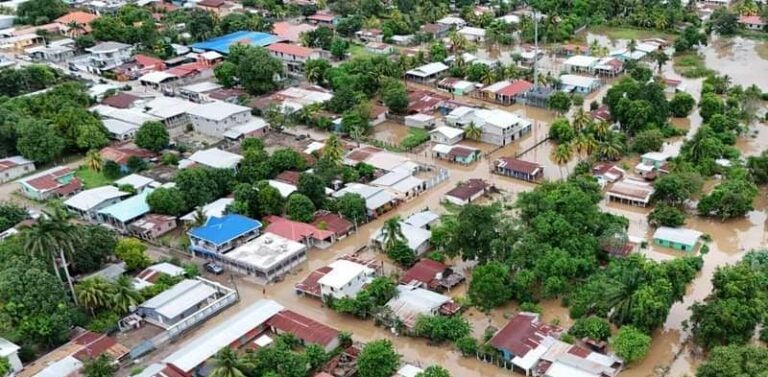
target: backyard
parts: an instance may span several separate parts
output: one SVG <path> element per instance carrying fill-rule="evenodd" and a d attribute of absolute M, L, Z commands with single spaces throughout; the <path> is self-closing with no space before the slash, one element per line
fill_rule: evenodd
<path fill-rule="evenodd" d="M 80 166 L 76 172 L 76 176 L 82 181 L 85 188 L 88 189 L 111 184 L 115 181 L 113 179 L 108 178 L 101 172 L 91 170 L 84 166 Z"/>

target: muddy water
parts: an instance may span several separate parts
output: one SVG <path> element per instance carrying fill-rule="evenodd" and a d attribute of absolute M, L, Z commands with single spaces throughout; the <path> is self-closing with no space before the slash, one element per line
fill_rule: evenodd
<path fill-rule="evenodd" d="M 768 91 L 768 60 L 762 59 L 757 52 L 756 48 L 756 44 L 760 43 L 753 40 L 740 37 L 726 38 L 720 38 L 714 37 L 709 46 L 702 50 L 707 67 L 718 71 L 722 74 L 730 76 L 735 84 L 740 84 L 746 86 L 754 84 L 761 88 L 764 91 Z"/>
<path fill-rule="evenodd" d="M 388 120 L 374 127 L 374 133 L 373 137 L 378 140 L 395 145 L 399 144 L 409 133 L 409 127 L 393 121 Z"/>

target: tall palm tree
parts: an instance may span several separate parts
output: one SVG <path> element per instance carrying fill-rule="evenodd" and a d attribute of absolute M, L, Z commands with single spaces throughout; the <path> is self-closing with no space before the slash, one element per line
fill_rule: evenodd
<path fill-rule="evenodd" d="M 85 162 L 87 167 L 92 171 L 98 172 L 102 170 L 103 165 L 103 161 L 98 150 L 92 149 L 87 152 L 86 156 L 86 160 Z"/>
<path fill-rule="evenodd" d="M 64 270 L 74 304 L 78 303 L 67 261 L 67 255 L 71 256 L 75 251 L 75 244 L 79 238 L 80 228 L 68 222 L 68 215 L 62 207 L 55 207 L 53 211 L 42 211 L 45 213 L 31 226 L 25 227 L 22 232 L 24 247 L 30 254 L 42 257 L 50 257 L 53 262 L 53 268 L 59 280 L 63 281 L 60 273 L 60 269 Z"/>
<path fill-rule="evenodd" d="M 134 307 L 140 303 L 142 298 L 139 292 L 134 288 L 133 283 L 130 277 L 126 275 L 119 277 L 112 286 L 113 291 L 112 294 L 112 303 L 114 307 L 124 313 L 129 311 L 131 307 Z"/>
<path fill-rule="evenodd" d="M 657 69 L 660 73 L 661 72 L 662 68 L 667 61 L 669 61 L 669 57 L 666 53 L 661 50 L 659 50 L 654 52 L 653 57 L 657 64 Z"/>
<path fill-rule="evenodd" d="M 588 128 L 592 123 L 592 118 L 589 112 L 585 111 L 583 107 L 579 107 L 574 113 L 572 125 L 574 129 L 577 133 L 581 133 L 584 130 Z"/>
<path fill-rule="evenodd" d="M 567 164 L 573 157 L 573 152 L 572 147 L 570 143 L 560 143 L 556 148 L 552 150 L 551 159 L 558 165 L 561 174 L 561 178 L 564 178 L 562 171 L 562 166 Z"/>
<path fill-rule="evenodd" d="M 244 364 L 230 347 L 226 347 L 218 352 L 214 360 L 214 366 L 209 376 L 212 377 L 245 377 L 244 369 L 246 369 Z"/>
<path fill-rule="evenodd" d="M 195 209 L 192 220 L 190 223 L 190 228 L 204 226 L 207 221 L 208 218 L 205 212 L 202 207 L 199 206 L 195 208 Z"/>
<path fill-rule="evenodd" d="M 482 136 L 483 130 L 482 128 L 477 126 L 474 122 L 470 122 L 465 128 L 464 131 L 467 138 L 473 140 L 478 141 L 480 140 Z"/>
<path fill-rule="evenodd" d="M 634 53 L 636 49 L 637 45 L 637 42 L 633 39 L 631 40 L 630 40 L 627 46 L 627 48 L 630 53 Z"/>
<path fill-rule="evenodd" d="M 343 147 L 341 141 L 336 134 L 332 134 L 326 141 L 322 151 L 322 156 L 329 161 L 330 161 L 337 165 L 340 165 L 343 157 Z"/>
<path fill-rule="evenodd" d="M 108 281 L 101 277 L 95 277 L 86 279 L 79 283 L 75 288 L 77 298 L 82 306 L 90 311 L 93 316 L 95 309 L 109 306 L 112 302 L 112 294 L 111 296 L 112 286 Z"/>
<path fill-rule="evenodd" d="M 406 239 L 402 231 L 400 221 L 401 220 L 399 216 L 395 216 L 385 221 L 385 222 L 381 230 L 382 240 L 383 245 L 385 250 L 388 250 L 400 241 Z"/>
<path fill-rule="evenodd" d="M 455 30 L 450 33 L 449 37 L 451 44 L 451 51 L 455 54 L 459 54 L 465 50 L 468 46 L 468 42 L 466 38 L 461 34 L 460 34 Z"/>
<path fill-rule="evenodd" d="M 621 158 L 622 152 L 622 146 L 620 142 L 615 138 L 609 138 L 605 140 L 598 143 L 598 153 L 601 159 L 614 161 Z"/>
<path fill-rule="evenodd" d="M 610 126 L 607 122 L 603 121 L 599 121 L 601 122 L 597 122 L 594 126 L 595 134 L 598 139 L 603 140 L 607 137 L 610 131 Z"/>

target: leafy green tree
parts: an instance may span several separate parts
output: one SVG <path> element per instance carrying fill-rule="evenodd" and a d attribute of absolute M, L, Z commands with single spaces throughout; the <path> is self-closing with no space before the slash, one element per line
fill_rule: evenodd
<path fill-rule="evenodd" d="M 451 374 L 444 368 L 437 365 L 433 365 L 426 368 L 423 372 L 419 372 L 415 377 L 451 377 Z"/>
<path fill-rule="evenodd" d="M 725 105 L 722 100 L 712 93 L 704 93 L 699 102 L 700 114 L 704 122 L 708 122 L 711 117 L 717 114 L 725 114 Z"/>
<path fill-rule="evenodd" d="M 749 171 L 751 177 L 754 182 L 761 185 L 768 183 L 768 151 L 764 151 L 758 156 L 752 156 L 748 157 L 747 162 L 747 167 Z"/>
<path fill-rule="evenodd" d="M 237 65 L 237 77 L 241 85 L 250 93 L 254 95 L 258 95 L 271 92 L 277 89 L 278 85 L 275 78 L 283 73 L 283 67 L 281 62 L 277 59 L 273 57 L 263 48 L 244 45 L 236 45 L 231 48 L 228 56 L 228 60 Z"/>
<path fill-rule="evenodd" d="M 341 38 L 334 38 L 331 43 L 330 48 L 331 55 L 335 58 L 340 60 L 344 58 L 349 47 L 349 43 L 345 40 Z"/>
<path fill-rule="evenodd" d="M 654 151 L 660 151 L 664 144 L 664 135 L 659 129 L 649 129 L 648 130 L 644 130 L 638 133 L 633 140 L 632 145 L 632 151 L 643 154 L 644 153 Z"/>
<path fill-rule="evenodd" d="M 766 370 L 768 370 L 768 351 L 765 347 L 751 346 L 738 346 L 734 345 L 725 347 L 716 347 L 710 353 L 706 361 L 700 365 L 696 373 L 696 377 L 730 377 L 753 376 L 759 376 Z"/>
<path fill-rule="evenodd" d="M 747 179 L 728 179 L 721 183 L 710 193 L 702 198 L 697 205 L 697 209 L 700 214 L 704 216 L 713 216 L 725 219 L 744 216 L 753 209 L 753 202 L 758 193 L 758 189 L 753 183 L 746 180 Z"/>
<path fill-rule="evenodd" d="M 304 65 L 304 70 L 305 78 L 309 81 L 315 84 L 320 85 L 327 85 L 326 76 L 328 70 L 332 68 L 331 64 L 327 60 L 323 59 L 308 59 Z"/>
<path fill-rule="evenodd" d="M 362 349 L 358 358 L 358 375 L 361 377 L 391 377 L 398 369 L 400 362 L 400 355 L 397 354 L 392 344 L 389 340 L 384 339 L 380 340 L 375 340 L 368 343 Z"/>
<path fill-rule="evenodd" d="M 97 357 L 86 360 L 83 366 L 83 373 L 85 377 L 116 377 L 117 367 L 112 359 L 105 353 Z"/>
<path fill-rule="evenodd" d="M 83 274 L 93 272 L 98 270 L 113 256 L 117 241 L 116 236 L 114 232 L 101 226 L 95 225 L 84 225 L 79 228 L 79 235 L 74 241 L 73 247 L 77 252 L 73 253 L 72 258 L 72 271 L 77 274 Z"/>
<path fill-rule="evenodd" d="M 409 267 L 413 265 L 416 259 L 414 251 L 409 247 L 407 243 L 402 240 L 397 239 L 396 242 L 385 249 L 388 257 L 394 262 L 399 265 L 405 268 Z"/>
<path fill-rule="evenodd" d="M 28 120 L 18 125 L 18 141 L 16 147 L 22 156 L 40 163 L 48 163 L 59 157 L 63 151 L 65 146 L 64 140 L 58 136 L 53 128 L 39 120 Z"/>
<path fill-rule="evenodd" d="M 470 336 L 465 336 L 454 341 L 457 348 L 461 353 L 465 357 L 473 356 L 477 353 L 478 349 L 478 344 L 476 339 Z"/>
<path fill-rule="evenodd" d="M 433 62 L 443 62 L 447 58 L 448 52 L 443 43 L 438 41 L 431 45 L 430 50 L 430 60 Z"/>
<path fill-rule="evenodd" d="M 57 18 L 67 13 L 68 9 L 67 5 L 63 2 L 59 0 L 30 0 L 30 1 L 19 4 L 16 13 L 20 23 L 27 24 L 39 25 L 52 22 Z"/>
<path fill-rule="evenodd" d="M 76 285 L 75 290 L 80 305 L 91 312 L 91 316 L 95 315 L 96 310 L 109 307 L 112 302 L 112 297 L 111 292 L 112 288 L 110 283 L 102 277 L 94 277 L 85 279 Z"/>
<path fill-rule="evenodd" d="M 606 340 L 610 337 L 611 333 L 610 323 L 603 318 L 592 316 L 588 316 L 590 317 L 578 318 L 567 332 L 576 338 L 579 339 L 586 337 L 595 340 Z"/>
<path fill-rule="evenodd" d="M 352 222 L 360 224 L 367 220 L 367 211 L 365 199 L 358 194 L 348 193 L 336 199 L 334 203 L 334 208 L 345 218 Z"/>
<path fill-rule="evenodd" d="M 315 210 L 315 207 L 311 200 L 306 196 L 300 193 L 293 193 L 288 198 L 286 205 L 286 213 L 291 220 L 302 222 L 308 222 L 312 221 Z"/>
<path fill-rule="evenodd" d="M 676 93 L 670 101 L 670 110 L 673 116 L 681 118 L 688 116 L 693 109 L 696 103 L 694 98 L 689 94 L 684 92 Z"/>
<path fill-rule="evenodd" d="M 17 204 L 12 202 L 0 202 L 0 232 L 4 231 L 14 226 L 26 218 L 27 214 L 26 210 Z"/>
<path fill-rule="evenodd" d="M 685 213 L 677 208 L 664 203 L 658 203 L 648 216 L 648 220 L 651 225 L 656 226 L 678 227 L 683 225 L 685 221 Z"/>
<path fill-rule="evenodd" d="M 396 284 L 391 278 L 383 277 L 376 277 L 366 286 L 365 290 L 369 295 L 374 305 L 379 306 L 383 306 L 391 299 L 397 295 Z"/>
<path fill-rule="evenodd" d="M 170 140 L 169 134 L 164 124 L 160 122 L 153 121 L 149 121 L 142 124 L 136 134 L 135 141 L 138 146 L 156 152 L 158 152 L 168 147 Z"/>
<path fill-rule="evenodd" d="M 555 91 L 548 99 L 549 108 L 555 111 L 560 114 L 566 113 L 570 108 L 572 104 L 571 99 L 567 94 L 561 91 Z"/>
<path fill-rule="evenodd" d="M 698 173 L 678 172 L 675 172 L 661 176 L 653 183 L 654 191 L 652 198 L 654 201 L 658 201 L 673 205 L 679 205 L 700 191 L 703 185 L 703 179 Z"/>
<path fill-rule="evenodd" d="M 147 197 L 147 202 L 150 208 L 150 211 L 154 213 L 176 216 L 184 214 L 189 208 L 185 203 L 183 194 L 177 188 L 158 188 Z"/>
<path fill-rule="evenodd" d="M 127 269 L 133 271 L 145 268 L 151 264 L 151 261 L 146 253 L 147 247 L 145 244 L 138 240 L 133 238 L 122 238 L 117 243 L 115 250 L 115 254 L 118 258 L 126 263 Z"/>
<path fill-rule="evenodd" d="M 550 125 L 549 134 L 550 139 L 558 143 L 567 143 L 571 141 L 576 135 L 574 130 L 571 126 L 568 120 L 564 118 L 559 118 Z"/>
<path fill-rule="evenodd" d="M 230 185 L 234 178 L 234 172 L 228 169 L 214 169 L 199 167 L 194 167 L 181 170 L 175 177 L 176 187 L 183 195 L 185 203 L 190 207 L 202 206 L 228 194 L 230 190 Z"/>
<path fill-rule="evenodd" d="M 611 345 L 618 356 L 622 358 L 627 363 L 631 363 L 643 359 L 647 354 L 650 347 L 651 337 L 631 326 L 622 326 L 617 333 L 611 340 Z"/>
<path fill-rule="evenodd" d="M 405 85 L 401 81 L 392 79 L 387 81 L 382 91 L 382 99 L 391 112 L 397 114 L 406 114 L 409 101 Z"/>
<path fill-rule="evenodd" d="M 9 375 L 12 370 L 12 367 L 7 357 L 0 357 L 0 376 L 6 377 L 5 376 Z"/>
<path fill-rule="evenodd" d="M 730 11 L 725 7 L 719 7 L 714 11 L 710 17 L 708 28 L 718 34 L 726 36 L 735 34 L 738 29 L 738 16 L 734 13 Z"/>
<path fill-rule="evenodd" d="M 107 160 L 103 162 L 102 170 L 102 174 L 106 177 L 110 179 L 115 179 L 119 178 L 122 173 L 120 165 L 115 162 L 111 160 Z"/>
<path fill-rule="evenodd" d="M 219 84 L 227 88 L 233 88 L 237 83 L 237 71 L 238 67 L 233 63 L 229 61 L 225 61 L 214 67 L 214 75 Z"/>
<path fill-rule="evenodd" d="M 327 198 L 325 191 L 326 188 L 323 180 L 317 175 L 310 173 L 300 173 L 299 180 L 297 187 L 297 191 L 309 198 L 314 204 L 316 208 L 322 208 L 325 206 L 325 202 Z"/>
<path fill-rule="evenodd" d="M 416 335 L 425 337 L 436 343 L 441 343 L 447 341 L 456 341 L 471 334 L 471 327 L 468 321 L 461 316 L 444 316 L 440 315 L 432 316 L 421 315 L 416 320 L 413 331 Z"/>
<path fill-rule="evenodd" d="M 507 302 L 511 297 L 510 273 L 508 267 L 496 261 L 491 261 L 484 264 L 477 266 L 473 272 L 468 292 L 468 296 L 476 307 L 486 312 Z"/>
<path fill-rule="evenodd" d="M 497 206 L 480 206 L 471 204 L 463 207 L 457 218 L 453 231 L 456 237 L 450 237 L 450 242 L 444 247 L 447 254 L 452 257 L 460 255 L 463 260 L 468 260 L 477 259 L 480 264 L 490 260 L 494 260 L 496 255 L 491 245 L 493 241 L 498 238 L 498 234 L 494 228 L 486 225 L 495 223 L 500 210 Z"/>

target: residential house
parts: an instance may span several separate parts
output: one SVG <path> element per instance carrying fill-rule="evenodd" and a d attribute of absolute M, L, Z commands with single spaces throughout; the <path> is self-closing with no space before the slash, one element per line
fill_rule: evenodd
<path fill-rule="evenodd" d="M 636 206 L 645 207 L 650 203 L 651 197 L 654 191 L 653 187 L 649 183 L 633 179 L 624 179 L 613 184 L 606 193 L 609 200 L 617 201 L 622 203 Z"/>
<path fill-rule="evenodd" d="M 451 29 L 450 25 L 435 23 L 427 23 L 422 25 L 420 29 L 421 32 L 428 35 L 431 35 L 434 40 L 439 40 L 447 36 Z"/>
<path fill-rule="evenodd" d="M 135 277 L 133 279 L 133 285 L 135 289 L 140 290 L 146 287 L 152 286 L 161 276 L 178 277 L 183 277 L 186 273 L 183 268 L 167 262 L 163 262 L 161 263 L 155 264 L 148 267 L 141 272 Z"/>
<path fill-rule="evenodd" d="M 91 23 L 100 17 L 98 15 L 81 11 L 72 11 L 54 20 L 56 23 L 60 24 L 61 33 L 70 37 L 75 38 L 91 32 Z"/>
<path fill-rule="evenodd" d="M 268 180 L 268 184 L 279 191 L 282 198 L 287 199 L 290 195 L 298 190 L 297 186 L 280 181 L 274 180 Z"/>
<path fill-rule="evenodd" d="M 420 113 L 428 115 L 436 111 L 444 105 L 445 101 L 450 100 L 450 97 L 445 95 L 417 89 L 418 90 L 409 90 L 408 95 L 409 103 L 407 109 L 408 114 L 416 114 Z"/>
<path fill-rule="evenodd" d="M 82 191 L 74 195 L 65 201 L 64 204 L 70 211 L 74 212 L 80 217 L 86 220 L 92 221 L 96 221 L 98 217 L 97 214 L 101 210 L 119 202 L 124 198 L 131 195 L 130 193 L 121 191 L 116 187 L 108 185 Z"/>
<path fill-rule="evenodd" d="M 463 95 L 467 95 L 473 92 L 476 88 L 476 84 L 472 82 L 450 77 L 452 78 L 446 78 L 441 80 L 437 83 L 437 87 L 442 90 L 444 90 L 454 95 L 462 96 Z"/>
<path fill-rule="evenodd" d="M 67 38 L 62 40 L 52 41 L 45 45 L 30 47 L 23 50 L 25 54 L 35 61 L 42 61 L 54 63 L 63 62 L 75 56 L 75 40 Z"/>
<path fill-rule="evenodd" d="M 153 72 L 149 72 L 145 74 L 138 78 L 139 83 L 143 86 L 149 87 L 158 90 L 164 91 L 168 91 L 172 90 L 170 85 L 180 79 L 180 77 L 174 74 L 169 71 L 155 71 Z"/>
<path fill-rule="evenodd" d="M 30 176 L 21 179 L 17 181 L 21 187 L 21 193 L 28 198 L 35 200 L 43 201 L 52 198 L 58 198 L 67 197 L 72 194 L 78 192 L 82 186 L 80 179 L 75 177 L 75 171 L 65 166 L 58 166 Z"/>
<path fill-rule="evenodd" d="M 134 125 L 138 128 L 146 122 L 153 121 L 162 121 L 160 118 L 144 113 L 140 108 L 117 108 L 103 104 L 99 104 L 91 107 L 89 110 L 98 114 L 105 119 L 113 119 Z M 105 99 L 111 98 L 110 96 Z"/>
<path fill-rule="evenodd" d="M 457 33 L 461 35 L 466 39 L 471 42 L 481 43 L 485 42 L 486 29 L 466 26 L 460 29 Z"/>
<path fill-rule="evenodd" d="M 359 183 L 349 183 L 343 188 L 332 194 L 333 197 L 338 198 L 343 196 L 348 193 L 357 194 L 364 198 L 366 202 L 366 208 L 368 212 L 368 216 L 374 218 L 388 211 L 393 208 L 396 202 L 395 198 L 384 189 Z M 361 223 L 366 219 L 352 219 Z"/>
<path fill-rule="evenodd" d="M 144 217 L 130 224 L 129 232 L 140 238 L 148 240 L 153 240 L 173 230 L 177 227 L 176 217 L 156 214 L 149 214 Z"/>
<path fill-rule="evenodd" d="M 436 118 L 431 115 L 420 113 L 404 116 L 404 124 L 409 127 L 419 128 L 426 129 L 430 129 L 434 127 L 436 123 Z"/>
<path fill-rule="evenodd" d="M 190 101 L 173 97 L 160 96 L 150 101 L 143 105 L 143 110 L 148 114 L 158 118 L 166 127 L 171 134 L 178 135 L 184 132 L 187 125 L 191 123 L 188 113 L 200 105 Z"/>
<path fill-rule="evenodd" d="M 21 347 L 3 338 L 0 338 L 0 358 L 4 358 L 9 362 L 10 366 L 10 374 L 13 375 L 21 371 L 23 367 L 22 363 L 18 355 L 18 351 L 19 351 Z"/>
<path fill-rule="evenodd" d="M 210 149 L 197 151 L 187 158 L 179 163 L 179 168 L 181 169 L 197 165 L 218 169 L 236 169 L 243 156 L 216 148 L 212 148 Z"/>
<path fill-rule="evenodd" d="M 372 42 L 379 43 L 383 43 L 383 32 L 379 29 L 362 29 L 355 32 L 355 36 L 360 42 L 367 43 Z"/>
<path fill-rule="evenodd" d="M 372 278 L 375 274 L 376 270 L 366 265 L 357 263 L 346 259 L 339 259 L 328 265 L 329 270 L 318 281 L 321 298 L 332 297 L 336 299 L 349 297 L 354 298 L 357 294 Z"/>
<path fill-rule="evenodd" d="M 369 118 L 369 122 L 371 126 L 376 126 L 386 121 L 387 117 L 389 113 L 387 107 L 377 105 L 373 104 L 370 108 Z"/>
<path fill-rule="evenodd" d="M 766 27 L 768 24 L 761 16 L 757 15 L 743 15 L 739 17 L 738 23 L 747 29 L 752 30 L 761 31 L 766 30 Z"/>
<path fill-rule="evenodd" d="M 103 123 L 109 134 L 110 138 L 119 142 L 123 142 L 131 140 L 135 137 L 135 135 L 139 128 L 139 126 L 119 120 L 115 119 L 104 119 L 102 123 Z"/>
<path fill-rule="evenodd" d="M 471 203 L 486 194 L 491 187 L 488 183 L 481 179 L 472 178 L 465 182 L 461 182 L 454 188 L 445 194 L 445 200 L 456 205 L 462 206 Z"/>
<path fill-rule="evenodd" d="M 543 176 L 543 166 L 536 163 L 530 162 L 509 157 L 501 157 L 494 162 L 494 173 L 528 181 L 535 181 L 541 179 Z"/>
<path fill-rule="evenodd" d="M 611 116 L 609 107 L 606 105 L 601 105 L 596 109 L 590 111 L 590 115 L 593 120 L 600 122 L 611 122 L 612 119 Z"/>
<path fill-rule="evenodd" d="M 221 198 L 202 206 L 201 210 L 205 218 L 204 220 L 211 217 L 222 217 L 225 213 L 228 206 L 234 202 L 234 198 Z M 179 218 L 187 224 L 193 223 L 196 219 L 197 211 L 193 211 Z"/>
<path fill-rule="evenodd" d="M 252 117 L 250 121 L 244 124 L 235 126 L 226 131 L 223 135 L 227 140 L 234 141 L 241 140 L 247 137 L 257 137 L 265 135 L 267 131 L 267 123 L 263 118 L 257 117 Z"/>
<path fill-rule="evenodd" d="M 599 182 L 604 182 L 603 185 L 609 183 L 614 183 L 623 178 L 626 173 L 625 171 L 614 164 L 608 163 L 602 162 L 604 163 L 599 163 L 593 167 L 593 175 L 597 178 Z"/>
<path fill-rule="evenodd" d="M 582 94 L 588 94 L 600 87 L 600 80 L 594 77 L 569 74 L 564 74 L 559 77 L 560 83 L 560 90 L 567 92 Z"/>
<path fill-rule="evenodd" d="M 424 255 L 430 248 L 431 231 L 429 230 L 411 225 L 403 221 L 399 222 L 401 231 L 404 237 L 404 240 L 408 247 L 413 251 L 416 256 Z M 372 236 L 370 240 L 372 246 L 383 249 L 384 235 L 382 229 L 384 228 L 379 228 Z"/>
<path fill-rule="evenodd" d="M 422 193 L 426 189 L 426 185 L 425 181 L 414 176 L 412 170 L 405 168 L 390 171 L 370 182 L 371 186 L 383 188 L 395 195 L 399 199 L 406 201 L 414 198 Z"/>
<path fill-rule="evenodd" d="M 199 279 L 186 279 L 173 286 L 139 305 L 136 311 L 145 321 L 164 329 L 171 327 L 192 315 L 215 301 L 221 295 L 230 290 L 216 283 L 197 278 Z"/>
<path fill-rule="evenodd" d="M 620 59 L 613 57 L 606 57 L 600 59 L 597 64 L 594 68 L 594 71 L 597 75 L 604 76 L 614 77 L 622 73 L 624 69 L 624 63 Z"/>
<path fill-rule="evenodd" d="M 408 34 L 410 35 L 395 35 L 391 37 L 391 42 L 397 45 L 402 46 L 407 46 L 412 44 L 415 38 L 416 37 L 412 34 Z"/>
<path fill-rule="evenodd" d="M 427 209 L 422 211 L 414 213 L 409 216 L 402 221 L 407 224 L 415 227 L 424 229 L 429 230 L 438 223 L 440 219 L 440 215 Z"/>
<path fill-rule="evenodd" d="M 293 241 L 272 233 L 265 233 L 259 237 L 239 246 L 226 254 L 216 256 L 219 260 L 235 272 L 246 275 L 262 283 L 269 283 L 279 280 L 292 271 L 306 260 L 308 247 L 300 242 Z"/>
<path fill-rule="evenodd" d="M 248 123 L 252 119 L 251 112 L 251 108 L 226 102 L 217 101 L 208 103 L 201 104 L 187 111 L 191 122 L 196 131 L 209 136 L 222 137 L 226 131 L 235 126 Z"/>
<path fill-rule="evenodd" d="M 452 28 L 459 29 L 464 28 L 467 24 L 467 22 L 463 19 L 459 17 L 451 16 L 446 16 L 435 22 L 438 24 L 445 25 Z"/>
<path fill-rule="evenodd" d="M 340 332 L 335 329 L 290 310 L 284 309 L 266 321 L 266 326 L 275 334 L 289 334 L 294 336 L 302 345 L 306 346 L 314 344 L 320 346 L 326 353 L 331 353 L 340 346 Z"/>
<path fill-rule="evenodd" d="M 391 317 L 389 318 L 383 318 L 385 323 L 401 323 L 405 328 L 407 333 L 412 331 L 418 317 L 424 315 L 454 315 L 460 308 L 450 297 L 415 286 L 401 284 L 397 286 L 397 295 L 387 302 L 385 306 L 388 309 L 380 313 L 382 317 Z M 397 330 L 397 326 L 391 326 L 393 330 Z"/>
<path fill-rule="evenodd" d="M 85 362 L 105 354 L 116 364 L 120 362 L 128 355 L 130 350 L 107 335 L 89 331 L 76 326 L 71 332 L 70 340 L 66 343 L 48 353 L 29 363 L 16 375 L 20 377 L 37 377 L 72 376 L 80 375 Z"/>
<path fill-rule="evenodd" d="M 348 220 L 345 219 L 339 215 L 326 211 L 316 211 L 312 224 L 319 229 L 333 231 L 337 239 L 341 239 L 345 237 L 354 230 L 354 224 Z"/>
<path fill-rule="evenodd" d="M 524 80 L 505 80 L 485 87 L 475 93 L 475 97 L 505 105 L 510 105 L 514 104 L 526 96 L 527 93 L 533 88 L 533 84 Z"/>
<path fill-rule="evenodd" d="M 141 54 L 135 54 L 133 60 L 120 66 L 115 69 L 116 78 L 120 81 L 132 80 L 140 77 L 148 73 L 164 71 L 167 67 L 166 63 L 161 59 Z"/>
<path fill-rule="evenodd" d="M 195 3 L 195 7 L 204 10 L 215 13 L 217 15 L 221 16 L 229 12 L 231 5 L 225 0 L 202 0 Z"/>
<path fill-rule="evenodd" d="M 316 26 L 303 23 L 301 24 L 296 24 L 286 21 L 282 22 L 277 22 L 273 24 L 272 33 L 276 35 L 281 39 L 293 43 L 299 43 L 301 40 L 301 35 L 308 32 L 313 31 L 317 28 Z"/>
<path fill-rule="evenodd" d="M 99 210 L 97 213 L 97 220 L 103 224 L 108 226 L 113 227 L 122 233 L 127 233 L 129 230 L 128 225 L 132 222 L 142 217 L 151 211 L 147 202 L 147 197 L 155 190 L 151 189 L 147 189 L 140 193 L 124 200 Z"/>
<path fill-rule="evenodd" d="M 275 43 L 267 46 L 267 49 L 273 57 L 281 60 L 286 67 L 288 72 L 301 73 L 303 72 L 306 61 L 310 59 L 317 59 L 321 57 L 321 50 L 304 47 L 296 44 L 282 43 Z"/>
<path fill-rule="evenodd" d="M 545 108 L 549 108 L 549 97 L 554 93 L 554 89 L 549 87 L 539 86 L 541 87 L 531 89 L 526 95 L 525 102 L 528 105 L 536 107 Z"/>
<path fill-rule="evenodd" d="M 87 61 L 88 65 L 87 70 L 94 73 L 99 74 L 106 71 L 111 70 L 130 61 L 133 55 L 133 45 L 116 42 L 101 42 L 85 50 L 90 53 Z"/>
<path fill-rule="evenodd" d="M 156 153 L 142 148 L 130 146 L 126 144 L 121 145 L 108 146 L 101 149 L 99 153 L 102 161 L 112 161 L 118 164 L 120 167 L 121 172 L 126 173 L 130 171 L 129 162 L 132 158 L 137 158 L 146 162 L 150 159 L 156 156 Z"/>
<path fill-rule="evenodd" d="M 290 87 L 265 97 L 260 98 L 253 102 L 251 106 L 263 112 L 272 105 L 276 105 L 285 111 L 293 112 L 314 104 L 319 104 L 329 100 L 334 96 L 331 92 L 321 87 L 312 85 L 298 87 Z"/>
<path fill-rule="evenodd" d="M 88 279 L 98 278 L 103 279 L 109 282 L 116 282 L 119 278 L 125 274 L 126 270 L 126 266 L 125 262 L 120 262 L 116 263 L 110 263 L 105 266 L 97 271 L 87 275 L 81 279 L 78 280 L 82 281 Z"/>
<path fill-rule="evenodd" d="M 423 258 L 406 271 L 404 275 L 400 278 L 400 283 L 427 289 L 437 292 L 443 292 L 451 289 L 465 280 L 465 277 L 460 273 L 455 271 L 447 265 L 427 258 Z"/>
<path fill-rule="evenodd" d="M 449 70 L 448 66 L 442 63 L 438 62 L 433 62 L 413 69 L 406 72 L 405 76 L 407 80 L 416 81 L 414 82 L 424 83 L 432 81 L 442 76 Z"/>
<path fill-rule="evenodd" d="M 667 162 L 672 156 L 666 153 L 660 152 L 649 152 L 641 155 L 641 161 L 635 167 L 635 172 L 645 178 L 649 179 L 653 179 L 659 171 L 663 169 Z"/>
<path fill-rule="evenodd" d="M 430 140 L 437 144 L 453 145 L 463 140 L 464 136 L 464 131 L 458 128 L 445 126 L 441 126 L 430 131 Z"/>
<path fill-rule="evenodd" d="M 521 137 L 532 129 L 532 123 L 528 120 L 516 114 L 498 109 L 481 109 L 462 106 L 451 111 L 445 118 L 446 122 L 450 125 L 465 129 L 471 125 L 473 125 L 482 129 L 481 141 L 486 143 L 503 146 Z"/>
<path fill-rule="evenodd" d="M 13 180 L 27 174 L 34 172 L 36 168 L 33 161 L 27 159 L 21 156 L 13 156 L 0 159 L 0 183 L 5 183 Z"/>
<path fill-rule="evenodd" d="M 336 240 L 336 236 L 333 231 L 320 229 L 310 224 L 294 221 L 274 215 L 264 217 L 264 219 L 268 224 L 264 231 L 269 233 L 274 234 L 292 241 L 302 243 L 309 247 L 316 247 L 324 250 L 334 244 Z"/>
<path fill-rule="evenodd" d="M 190 249 L 195 253 L 207 256 L 213 256 L 222 254 L 227 252 L 258 237 L 260 229 L 262 225 L 260 221 L 236 214 L 228 214 L 220 216 L 214 216 L 208 217 L 204 225 L 190 229 L 187 233 L 190 239 Z"/>
<path fill-rule="evenodd" d="M 680 92 L 685 92 L 685 86 L 682 80 L 671 79 L 669 78 L 664 78 L 663 80 L 665 93 L 674 94 Z"/>
<path fill-rule="evenodd" d="M 373 54 L 382 55 L 389 55 L 394 54 L 395 50 L 393 46 L 385 43 L 375 42 L 370 42 L 365 45 L 366 51 Z"/>
<path fill-rule="evenodd" d="M 128 186 L 132 187 L 138 194 L 149 188 L 155 188 L 161 185 L 156 181 L 154 179 L 137 174 L 131 174 L 118 179 L 112 184 L 117 187 Z"/>
<path fill-rule="evenodd" d="M 178 88 L 178 95 L 183 98 L 198 103 L 207 102 L 211 100 L 209 96 L 210 93 L 217 91 L 223 88 L 223 86 L 217 83 L 210 81 L 202 81 L 204 82 L 195 83 Z"/>
<path fill-rule="evenodd" d="M 172 365 L 186 373 L 192 373 L 196 375 L 197 371 L 205 367 L 206 361 L 215 356 L 217 352 L 226 347 L 231 347 L 236 350 L 242 347 L 246 347 L 251 344 L 267 330 L 266 321 L 284 310 L 283 306 L 272 300 L 261 299 L 234 314 L 229 318 L 199 336 L 187 341 L 176 350 L 163 360 L 167 365 Z"/>
<path fill-rule="evenodd" d="M 683 228 L 660 227 L 653 233 L 653 244 L 659 246 L 684 251 L 691 252 L 695 250 L 703 233 L 695 230 Z"/>
<path fill-rule="evenodd" d="M 567 59 L 564 63 L 565 72 L 570 73 L 584 73 L 593 74 L 597 65 L 599 64 L 600 58 L 590 56 L 582 55 L 575 55 Z"/>
<path fill-rule="evenodd" d="M 319 11 L 314 14 L 307 17 L 307 20 L 311 23 L 320 26 L 335 27 L 341 19 L 341 17 L 327 12 Z"/>
<path fill-rule="evenodd" d="M 435 144 L 432 149 L 432 154 L 435 158 L 465 165 L 471 164 L 480 159 L 482 152 L 480 149 L 463 145 L 455 145 Z"/>

